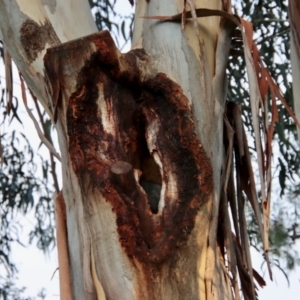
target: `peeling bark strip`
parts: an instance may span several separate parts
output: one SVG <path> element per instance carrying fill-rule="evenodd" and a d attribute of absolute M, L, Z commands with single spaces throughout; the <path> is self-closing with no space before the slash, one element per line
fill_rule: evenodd
<path fill-rule="evenodd" d="M 67 118 L 67 129 L 69 140 L 69 151 L 74 171 L 80 182 L 83 195 L 87 195 L 93 191 L 100 191 L 115 213 L 120 241 L 128 256 L 137 258 L 141 262 L 159 263 L 171 256 L 173 252 L 185 242 L 194 226 L 196 216 L 200 208 L 208 199 L 213 187 L 211 164 L 196 135 L 191 110 L 180 86 L 161 73 L 156 74 L 143 50 L 133 50 L 126 54 L 120 54 L 107 31 L 48 50 L 45 59 L 45 66 L 51 85 L 50 89 L 53 97 L 54 105 L 58 107 L 58 118 Z M 75 79 L 77 83 L 75 90 L 66 92 L 67 82 Z M 86 206 L 91 205 L 86 197 Z"/>

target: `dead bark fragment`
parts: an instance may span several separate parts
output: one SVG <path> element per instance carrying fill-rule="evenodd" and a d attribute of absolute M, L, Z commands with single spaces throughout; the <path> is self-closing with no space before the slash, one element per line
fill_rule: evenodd
<path fill-rule="evenodd" d="M 67 238 L 66 215 L 66 210 L 62 192 L 60 192 L 55 198 L 55 205 L 56 225 L 57 247 L 58 254 L 59 274 L 60 300 L 61 299 L 69 300 L 73 299 L 72 295 L 71 284 L 71 277 L 69 256 L 68 249 Z"/>

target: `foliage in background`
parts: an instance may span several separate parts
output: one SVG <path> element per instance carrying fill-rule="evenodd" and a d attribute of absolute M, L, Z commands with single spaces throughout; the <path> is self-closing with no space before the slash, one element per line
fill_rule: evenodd
<path fill-rule="evenodd" d="M 114 38 L 114 39 L 121 51 L 128 42 L 129 44 L 131 39 L 133 28 L 133 14 L 125 15 L 116 11 L 117 0 L 89 0 L 90 7 L 99 31 L 102 31 L 106 29 L 110 31 Z M 125 5 L 129 3 L 122 3 L 119 5 Z"/>
<path fill-rule="evenodd" d="M 37 298 L 28 297 L 24 296 L 24 292 L 26 291 L 26 288 L 18 288 L 9 276 L 6 278 L 0 276 L 1 285 L 0 294 L 0 299 L 7 300 L 40 300 L 38 299 L 43 300 L 46 298 L 46 294 L 44 289 L 42 289 L 38 292 L 37 297 Z"/>
<path fill-rule="evenodd" d="M 43 176 L 41 179 L 37 176 L 38 172 L 37 164 L 34 161 L 34 154 L 26 137 L 21 133 L 16 134 L 16 130 L 7 139 L 5 134 L 1 136 L 2 145 L 2 153 L 3 157 L 0 175 L 1 207 L 0 205 L 1 224 L 0 235 L 1 233 L 0 247 L 1 255 L 0 259 L 1 263 L 5 265 L 6 269 L 14 269 L 12 264 L 9 262 L 10 242 L 15 241 L 20 242 L 18 237 L 20 228 L 19 222 L 17 220 L 17 213 L 27 214 L 34 207 L 37 223 L 34 229 L 30 234 L 30 241 L 37 237 L 37 246 L 41 249 L 45 251 L 54 245 L 54 237 L 53 233 L 54 227 L 53 218 L 54 214 L 51 200 L 53 191 L 49 188 L 48 171 L 48 161 L 40 159 L 43 170 Z"/>

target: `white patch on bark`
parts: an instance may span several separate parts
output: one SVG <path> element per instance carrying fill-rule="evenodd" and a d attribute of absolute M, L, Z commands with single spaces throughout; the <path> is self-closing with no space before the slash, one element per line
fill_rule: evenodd
<path fill-rule="evenodd" d="M 99 93 L 98 95 L 97 104 L 101 113 L 101 119 L 103 127 L 106 133 L 113 135 L 111 136 L 116 136 L 117 134 L 115 126 L 115 121 L 111 119 L 113 115 L 110 111 L 113 107 L 109 107 L 110 103 L 110 100 L 105 100 L 104 96 L 103 85 L 104 84 L 97 84 Z"/>
<path fill-rule="evenodd" d="M 166 188 L 166 184 L 164 180 L 162 180 L 162 184 L 161 189 L 159 202 L 158 207 L 158 213 L 161 213 L 163 210 L 165 206 L 165 202 Z M 161 174 L 161 178 L 163 178 L 163 165 L 160 157 L 157 151 L 154 151 L 152 154 L 154 160 L 159 167 L 160 172 Z"/>

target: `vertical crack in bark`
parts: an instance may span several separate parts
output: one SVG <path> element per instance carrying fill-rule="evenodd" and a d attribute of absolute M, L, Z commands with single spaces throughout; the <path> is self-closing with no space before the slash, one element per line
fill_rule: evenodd
<path fill-rule="evenodd" d="M 148 203 L 150 207 L 152 213 L 157 214 L 158 212 L 158 207 L 161 194 L 162 182 L 161 170 L 154 158 L 150 152 L 149 147 L 147 143 L 147 136 L 148 134 L 146 130 L 145 118 L 137 118 L 135 126 L 137 130 L 138 134 L 137 143 L 137 149 L 134 154 L 133 158 L 134 168 L 140 171 L 138 183 L 142 187 L 148 198 Z M 143 97 L 144 101 L 145 101 L 145 95 Z M 143 101 L 139 106 L 142 106 Z"/>

